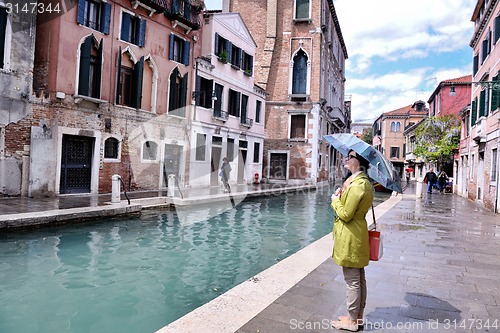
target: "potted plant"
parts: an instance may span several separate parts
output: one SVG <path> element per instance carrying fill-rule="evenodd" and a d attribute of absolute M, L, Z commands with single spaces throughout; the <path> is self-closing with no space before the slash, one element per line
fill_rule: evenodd
<path fill-rule="evenodd" d="M 226 50 L 222 51 L 219 55 L 219 60 L 225 63 L 227 63 L 227 59 L 228 55 Z"/>

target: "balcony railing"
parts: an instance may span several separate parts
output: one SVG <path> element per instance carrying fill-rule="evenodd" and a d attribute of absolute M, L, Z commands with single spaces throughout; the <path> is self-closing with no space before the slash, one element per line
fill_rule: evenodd
<path fill-rule="evenodd" d="M 216 120 L 220 120 L 224 121 L 224 122 L 228 120 L 228 116 L 229 116 L 227 111 L 219 110 L 214 109 L 213 115 L 212 118 Z"/>
<path fill-rule="evenodd" d="M 202 5 L 200 6 L 201 1 L 187 0 L 152 0 L 154 1 L 161 2 L 165 4 L 164 13 L 166 17 L 173 21 L 177 21 L 193 30 L 199 29 L 201 25 L 199 15 L 203 8 Z"/>
<path fill-rule="evenodd" d="M 253 119 L 248 118 L 244 117 L 241 117 L 240 120 L 240 124 L 241 126 L 250 127 L 253 125 Z"/>
<path fill-rule="evenodd" d="M 339 107 L 327 107 L 327 114 L 329 118 L 330 119 L 336 122 L 340 125 L 342 126 L 346 126 L 346 118 Z"/>

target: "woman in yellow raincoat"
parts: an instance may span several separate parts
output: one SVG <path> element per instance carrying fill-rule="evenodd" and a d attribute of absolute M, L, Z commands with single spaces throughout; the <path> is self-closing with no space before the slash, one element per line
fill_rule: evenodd
<path fill-rule="evenodd" d="M 335 210 L 336 216 L 334 223 L 333 234 L 334 239 L 333 256 L 334 262 L 343 267 L 344 279 L 347 287 L 346 302 L 349 315 L 339 317 L 339 321 L 332 321 L 332 325 L 337 329 L 342 329 L 356 332 L 363 323 L 363 314 L 366 303 L 366 284 L 364 267 L 368 265 L 370 252 L 368 230 L 367 223 L 365 217 L 368 211 L 372 207 L 374 195 L 372 186 L 366 173 L 369 163 L 355 152 L 351 150 L 346 158 L 345 166 L 352 174 L 344 183 L 343 189 L 339 189 L 332 196 L 331 206 Z"/>

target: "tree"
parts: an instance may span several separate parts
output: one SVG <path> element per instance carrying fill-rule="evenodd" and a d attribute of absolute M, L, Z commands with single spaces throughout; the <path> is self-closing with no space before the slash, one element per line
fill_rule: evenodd
<path fill-rule="evenodd" d="M 415 155 L 421 157 L 430 162 L 436 162 L 440 165 L 452 162 L 454 153 L 453 150 L 458 148 L 460 140 L 460 122 L 454 115 L 447 115 L 446 116 L 430 117 L 424 120 L 415 130 L 416 140 L 416 146 L 413 152 Z"/>
<path fill-rule="evenodd" d="M 361 139 L 365 142 L 371 145 L 373 140 L 373 130 L 370 126 L 370 128 L 364 128 L 362 134 Z"/>

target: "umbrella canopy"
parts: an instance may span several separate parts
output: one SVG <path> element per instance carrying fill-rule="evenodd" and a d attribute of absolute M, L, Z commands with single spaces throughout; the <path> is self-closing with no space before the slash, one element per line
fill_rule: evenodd
<path fill-rule="evenodd" d="M 415 171 L 414 170 L 413 168 L 406 168 L 405 171 L 410 173 L 411 172 Z"/>
<path fill-rule="evenodd" d="M 366 159 L 370 164 L 368 171 L 368 176 L 381 185 L 386 188 L 398 192 L 402 193 L 401 180 L 398 172 L 394 167 L 392 163 L 380 152 L 367 143 L 361 140 L 352 134 L 344 133 L 325 135 L 324 138 L 337 150 L 343 155 L 346 156 L 351 149 L 359 155 Z"/>

